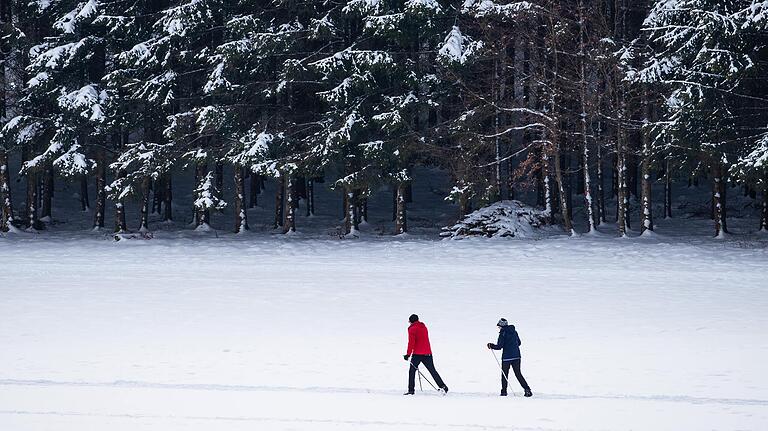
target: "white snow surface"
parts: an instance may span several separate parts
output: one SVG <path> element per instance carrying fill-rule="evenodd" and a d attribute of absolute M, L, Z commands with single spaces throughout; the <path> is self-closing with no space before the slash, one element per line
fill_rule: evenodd
<path fill-rule="evenodd" d="M 691 240 L 664 237 L 618 239 L 605 235 L 551 238 L 540 241 L 503 241 L 493 240 L 437 241 L 405 236 L 394 239 L 333 240 L 301 237 L 195 234 L 115 243 L 76 231 L 68 236 L 16 235 L 0 238 L 0 317 L 0 430 L 433 430 L 768 430 L 768 284 L 765 277 L 766 247 L 746 247 L 737 241 Z M 429 327 L 436 366 L 451 390 L 445 398 L 426 388 L 412 397 L 403 397 L 408 366 L 404 360 L 407 316 L 416 312 Z M 535 394 L 533 398 L 512 397 L 498 398 L 499 370 L 485 343 L 495 340 L 499 316 L 516 325 L 522 339 L 523 371 Z"/>

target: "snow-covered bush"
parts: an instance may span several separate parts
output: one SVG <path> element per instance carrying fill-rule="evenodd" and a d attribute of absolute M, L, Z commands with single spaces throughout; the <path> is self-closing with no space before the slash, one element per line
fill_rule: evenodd
<path fill-rule="evenodd" d="M 480 209 L 469 214 L 452 226 L 443 228 L 442 237 L 453 239 L 460 239 L 471 236 L 532 238 L 540 234 L 540 228 L 547 225 L 547 217 L 545 211 L 534 208 L 515 200 L 505 200 Z"/>

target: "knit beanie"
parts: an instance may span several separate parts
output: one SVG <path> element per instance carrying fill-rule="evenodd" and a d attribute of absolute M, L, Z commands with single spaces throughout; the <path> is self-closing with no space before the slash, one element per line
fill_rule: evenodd
<path fill-rule="evenodd" d="M 502 318 L 498 321 L 497 326 L 501 327 L 505 327 L 508 326 L 508 321 L 504 318 Z"/>
<path fill-rule="evenodd" d="M 412 323 L 418 322 L 419 318 L 416 314 L 412 314 L 409 318 L 409 322 Z"/>

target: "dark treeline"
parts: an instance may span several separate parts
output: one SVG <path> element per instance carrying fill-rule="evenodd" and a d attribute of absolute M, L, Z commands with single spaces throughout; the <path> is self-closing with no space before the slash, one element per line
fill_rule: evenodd
<path fill-rule="evenodd" d="M 638 196 L 640 231 L 653 230 L 652 201 L 663 199 L 666 217 L 671 215 L 671 176 L 711 181 L 715 235 L 726 234 L 726 184 L 738 184 L 763 203 L 760 229 L 768 229 L 768 121 L 765 114 L 768 103 L 768 1 L 747 0 L 569 1 L 437 0 L 186 0 L 84 1 L 64 0 L 2 1 L 0 16 L 1 46 L 0 229 L 41 229 L 50 217 L 53 183 L 62 179 L 81 183 L 81 208 L 95 205 L 93 227 L 104 228 L 107 204 L 115 207 L 114 231 L 126 231 L 125 200 L 134 199 L 141 205 L 139 229 L 148 229 L 148 214 L 154 210 L 170 221 L 174 171 L 184 168 L 195 172 L 195 224 L 206 227 L 212 211 L 234 206 L 234 231 L 248 230 L 247 212 L 265 181 L 277 181 L 274 224 L 285 232 L 296 230 L 296 200 L 305 198 L 312 213 L 314 183 L 322 177 L 343 193 L 346 233 L 354 233 L 365 212 L 370 193 L 384 183 L 391 184 L 395 233 L 407 232 L 407 208 L 414 166 L 437 166 L 450 174 L 454 186 L 448 197 L 459 205 L 460 215 L 528 189 L 536 190 L 537 202 L 557 222 L 573 233 L 573 196 L 583 196 L 588 229 L 615 218 L 620 236 L 630 227 L 630 196 Z M 25 181 L 26 197 L 11 196 L 10 182 Z M 222 194 L 223 181 L 233 182 L 235 193 L 228 203 Z M 651 197 L 652 182 L 664 184 L 664 197 Z M 21 171 L 9 170 L 10 158 L 22 161 Z M 96 195 L 89 202 L 88 183 L 95 183 Z"/>

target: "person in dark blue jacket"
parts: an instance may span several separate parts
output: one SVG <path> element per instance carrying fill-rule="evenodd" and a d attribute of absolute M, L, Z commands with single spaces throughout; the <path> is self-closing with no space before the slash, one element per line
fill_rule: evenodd
<path fill-rule="evenodd" d="M 521 357 L 520 348 L 521 342 L 518 334 L 513 325 L 509 325 L 505 318 L 501 318 L 496 325 L 499 327 L 499 336 L 496 344 L 488 343 L 487 348 L 495 350 L 503 350 L 502 355 L 502 371 L 501 384 L 502 382 L 501 396 L 507 396 L 507 391 L 509 371 L 511 366 L 517 379 L 524 390 L 524 396 L 529 397 L 533 396 L 531 390 L 521 372 Z"/>

